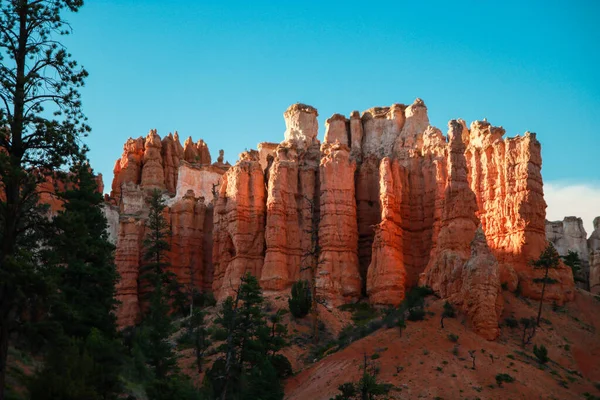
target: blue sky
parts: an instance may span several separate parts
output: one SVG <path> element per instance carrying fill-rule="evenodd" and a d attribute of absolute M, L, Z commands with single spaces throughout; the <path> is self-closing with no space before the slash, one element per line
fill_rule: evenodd
<path fill-rule="evenodd" d="M 88 0 L 78 14 L 66 15 L 75 32 L 66 42 L 70 51 L 91 74 L 83 91 L 84 107 L 93 131 L 88 141 L 93 168 L 104 175 L 105 185 L 109 188 L 114 164 L 127 137 L 139 137 L 155 127 L 161 136 L 177 130 L 182 137 L 204 138 L 214 158 L 221 147 L 230 163 L 236 161 L 238 153 L 263 141 L 282 141 L 284 129 L 282 113 L 293 102 L 309 103 L 319 110 L 321 123 L 334 112 L 346 114 L 378 105 L 412 102 L 418 96 L 428 105 L 431 124 L 445 131 L 448 119 L 461 118 L 470 121 L 484 118 L 505 128 L 509 137 L 529 130 L 537 133 L 543 147 L 543 174 L 545 181 L 557 186 L 587 185 L 595 191 L 600 185 L 599 163 L 600 139 L 596 126 L 600 108 L 600 1 L 489 1 L 369 2 L 305 1 L 301 2 L 241 1 Z M 600 215 L 600 191 L 593 213 Z"/>

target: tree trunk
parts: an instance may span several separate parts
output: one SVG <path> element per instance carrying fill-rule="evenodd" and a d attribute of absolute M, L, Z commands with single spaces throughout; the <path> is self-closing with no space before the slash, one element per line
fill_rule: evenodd
<path fill-rule="evenodd" d="M 546 267 L 545 272 L 545 274 L 543 282 L 541 295 L 536 324 L 534 328 L 534 333 L 537 326 L 540 326 L 540 322 L 542 310 L 543 301 L 545 289 L 548 277 L 549 269 L 549 267 Z"/>
<path fill-rule="evenodd" d="M 24 152 L 22 140 L 25 90 L 25 69 L 27 50 L 27 21 L 28 5 L 26 1 L 18 5 L 19 23 L 19 34 L 17 52 L 15 59 L 16 67 L 16 74 L 13 107 L 13 120 L 10 126 L 12 145 L 8 153 L 10 160 L 10 170 L 3 180 L 6 200 L 2 249 L 0 255 L 0 269 L 5 269 L 8 260 L 14 256 L 17 239 L 17 229 L 19 218 L 21 213 L 20 206 L 21 179 L 20 174 L 23 170 L 22 163 Z M 14 297 L 10 292 L 14 292 L 14 282 L 4 282 L 0 287 L 0 347 L 0 400 L 5 400 L 5 389 L 9 336 L 9 327 L 12 323 L 14 304 L 13 306 Z"/>
<path fill-rule="evenodd" d="M 2 324 L 0 327 L 0 400 L 5 400 L 5 386 L 7 363 L 8 349 L 9 335 L 8 328 L 4 322 Z"/>

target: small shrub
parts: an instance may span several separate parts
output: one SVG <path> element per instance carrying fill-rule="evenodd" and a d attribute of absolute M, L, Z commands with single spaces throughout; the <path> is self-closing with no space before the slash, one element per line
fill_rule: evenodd
<path fill-rule="evenodd" d="M 379 353 L 375 353 L 371 355 L 371 359 L 374 360 L 378 359 L 380 358 L 380 354 Z"/>
<path fill-rule="evenodd" d="M 501 387 L 503 383 L 509 383 L 514 382 L 515 379 L 511 376 L 508 374 L 503 373 L 501 374 L 497 374 L 495 378 L 497 383 L 499 387 Z"/>
<path fill-rule="evenodd" d="M 444 304 L 443 308 L 444 308 L 442 315 L 447 318 L 454 318 L 456 314 L 456 312 L 453 306 L 447 300 Z"/>
<path fill-rule="evenodd" d="M 425 312 L 423 308 L 418 308 L 417 307 L 409 309 L 409 314 L 407 318 L 410 321 L 419 321 L 423 320 L 425 316 Z"/>
<path fill-rule="evenodd" d="M 506 282 L 502 282 L 501 285 L 502 290 L 508 290 L 508 283 Z"/>
<path fill-rule="evenodd" d="M 402 318 L 396 322 L 396 326 L 399 328 L 400 332 L 401 335 L 402 331 L 402 330 L 406 328 L 406 323 L 404 319 Z"/>
<path fill-rule="evenodd" d="M 293 372 L 292 367 L 290 361 L 286 357 L 281 354 L 276 354 L 271 357 L 271 363 L 280 378 L 285 378 L 291 376 Z"/>
<path fill-rule="evenodd" d="M 511 317 L 507 317 L 504 321 L 505 326 L 506 326 L 511 329 L 518 327 L 519 323 L 513 316 L 509 316 Z"/>
<path fill-rule="evenodd" d="M 398 308 L 394 307 L 389 307 L 383 310 L 384 314 L 382 321 L 384 325 L 388 328 L 392 328 L 397 326 L 397 321 L 401 318 L 403 317 L 401 312 Z"/>
<path fill-rule="evenodd" d="M 459 337 L 458 335 L 452 333 L 447 335 L 448 338 L 451 342 L 456 343 L 458 341 Z"/>
<path fill-rule="evenodd" d="M 423 355 L 429 355 L 429 350 L 428 349 L 424 349 L 423 351 Z"/>
<path fill-rule="evenodd" d="M 569 351 L 570 351 L 570 345 L 568 344 L 566 344 L 563 346 L 564 350 Z M 600 391 L 600 388 L 599 389 Z"/>
<path fill-rule="evenodd" d="M 521 283 L 520 280 L 517 284 L 517 286 L 514 293 L 516 297 L 521 297 L 522 291 Z"/>
<path fill-rule="evenodd" d="M 537 345 L 534 345 L 533 352 L 534 354 L 537 358 L 540 363 L 543 364 L 547 363 L 549 361 L 547 348 L 543 345 L 542 346 L 541 344 L 539 348 Z"/>
<path fill-rule="evenodd" d="M 455 345 L 452 350 L 452 354 L 455 356 L 458 356 L 459 352 L 459 350 L 458 345 Z"/>
<path fill-rule="evenodd" d="M 292 287 L 291 294 L 292 297 L 288 299 L 288 303 L 290 311 L 294 317 L 299 318 L 306 316 L 309 312 L 311 308 L 312 302 L 311 294 L 308 281 L 304 280 L 301 280 L 294 283 Z"/>
<path fill-rule="evenodd" d="M 443 368 L 438 366 L 437 368 L 436 366 L 436 371 L 441 372 L 443 371 Z"/>

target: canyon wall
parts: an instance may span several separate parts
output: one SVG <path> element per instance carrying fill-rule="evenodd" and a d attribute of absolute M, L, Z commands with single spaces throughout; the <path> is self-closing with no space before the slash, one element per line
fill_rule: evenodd
<path fill-rule="evenodd" d="M 592 293 L 596 294 L 600 294 L 600 217 L 596 217 L 593 222 L 594 231 L 590 236 L 588 240 L 589 258 L 589 288 Z"/>
<path fill-rule="evenodd" d="M 501 285 L 535 299 L 540 297 L 541 285 L 533 281 L 544 273 L 530 266 L 546 246 L 545 207 L 541 174 L 541 147 L 534 133 L 503 139 L 504 129 L 479 120 L 468 126 L 461 120 L 450 121 L 448 136 L 429 124 L 426 105 L 419 98 L 410 105 L 397 104 L 351 113 L 348 118 L 338 113 L 327 119 L 323 144 L 318 139 L 317 109 L 303 104 L 292 104 L 284 114 L 286 129 L 281 144 L 261 142 L 257 150 L 245 151 L 234 166 L 223 164 L 222 155 L 213 166 L 205 142 L 179 144 L 177 134 L 160 139 L 154 130 L 145 138 L 129 139 L 116 165 L 110 200 L 120 208 L 116 263 L 124 277 L 118 293 L 123 302 L 120 323 L 132 323 L 140 313 L 134 281 L 140 264 L 140 240 L 143 236 L 143 207 L 146 190 L 156 187 L 170 197 L 167 215 L 174 227 L 172 267 L 182 284 L 212 289 L 218 301 L 232 294 L 246 271 L 257 276 L 265 292 L 287 293 L 293 282 L 303 278 L 315 283 L 318 299 L 329 308 L 367 297 L 372 304 L 398 305 L 409 288 L 425 283 L 466 312 L 476 330 L 487 339 L 496 338 L 501 307 Z M 560 304 L 573 298 L 574 287 L 571 269 L 562 265 L 550 274 L 558 282 L 547 287 L 545 298 Z"/>
<path fill-rule="evenodd" d="M 128 326 L 139 322 L 143 303 L 144 290 L 140 277 L 140 269 L 144 262 L 144 249 L 143 242 L 146 235 L 146 224 L 148 208 L 147 199 L 151 190 L 160 190 L 167 205 L 163 214 L 170 228 L 170 250 L 167 255 L 170 265 L 169 270 L 175 274 L 184 291 L 205 290 L 212 287 L 212 272 L 213 199 L 218 191 L 221 178 L 229 166 L 221 161 L 210 165 L 211 158 L 206 145 L 202 140 L 195 143 L 189 138 L 181 146 L 177 132 L 162 139 L 154 129 L 144 138 L 128 139 L 125 143 L 122 156 L 115 164 L 111 193 L 103 209 L 109 225 L 109 239 L 116 244 L 115 262 L 121 279 L 117 284 L 117 299 L 120 303 L 117 313 L 119 326 Z"/>
<path fill-rule="evenodd" d="M 567 256 L 570 251 L 577 253 L 581 262 L 580 269 L 578 273 L 574 276 L 577 286 L 589 291 L 589 278 L 590 272 L 588 242 L 582 219 L 573 216 L 569 216 L 560 221 L 546 221 L 546 234 L 547 240 L 553 244 L 560 256 Z"/>

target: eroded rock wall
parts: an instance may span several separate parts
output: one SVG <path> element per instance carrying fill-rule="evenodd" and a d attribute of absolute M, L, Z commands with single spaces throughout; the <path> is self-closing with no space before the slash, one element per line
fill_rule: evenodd
<path fill-rule="evenodd" d="M 116 245 L 115 261 L 121 278 L 117 286 L 117 298 L 121 302 L 117 314 L 119 326 L 128 326 L 140 321 L 140 313 L 143 308 L 143 285 L 140 281 L 140 269 L 143 265 L 145 229 L 147 218 L 149 190 L 160 190 L 167 205 L 163 213 L 171 230 L 170 249 L 167 256 L 170 271 L 174 273 L 183 290 L 189 293 L 192 289 L 205 290 L 212 287 L 213 273 L 212 259 L 213 209 L 214 193 L 218 193 L 221 177 L 229 167 L 221 162 L 211 166 L 207 145 L 201 140 L 195 143 L 189 139 L 185 148 L 180 144 L 178 134 L 169 134 L 162 140 L 155 130 L 151 130 L 146 138 L 130 139 L 125 143 L 123 155 L 116 163 L 111 195 L 107 199 L 104 212 L 109 222 L 109 232 Z M 198 161 L 193 163 L 186 161 L 186 153 L 188 159 Z"/>
<path fill-rule="evenodd" d="M 284 114 L 286 125 L 285 139 L 270 155 L 274 158 L 266 165 L 265 174 L 267 182 L 265 248 L 265 261 L 260 280 L 262 287 L 267 290 L 284 290 L 300 279 L 311 279 L 311 272 L 316 264 L 316 257 L 313 250 L 318 232 L 314 218 L 319 209 L 319 143 L 317 139 L 317 110 L 309 106 L 298 104 L 289 107 Z M 264 158 L 261 154 L 260 159 L 262 164 Z"/>
<path fill-rule="evenodd" d="M 490 248 L 500 263 L 501 279 L 511 290 L 515 290 L 518 284 L 523 295 L 533 298 L 539 298 L 541 294 L 541 284 L 533 282 L 542 272 L 531 267 L 531 261 L 539 257 L 546 245 L 545 218 L 546 204 L 543 197 L 543 186 L 541 174 L 541 146 L 535 134 L 527 132 L 524 136 L 502 139 L 505 130 L 490 125 L 487 121 L 476 121 L 471 124 L 465 156 L 469 166 L 469 183 L 477 198 L 478 214 Z M 574 285 L 571 269 L 562 265 L 551 272 L 552 277 L 559 282 L 546 288 L 545 298 L 560 303 L 573 299 L 574 293 Z"/>
<path fill-rule="evenodd" d="M 241 277 L 248 272 L 260 278 L 263 267 L 265 243 L 266 191 L 263 172 L 260 166 L 258 152 L 254 151 L 242 153 L 237 163 L 226 172 L 222 179 L 218 197 L 214 208 L 213 219 L 213 266 L 214 270 L 212 288 L 216 298 L 222 300 L 231 295 L 239 285 Z"/>
<path fill-rule="evenodd" d="M 593 231 L 588 240 L 589 258 L 589 287 L 591 292 L 595 294 L 600 294 L 600 217 L 596 217 L 593 222 L 594 231 Z"/>
<path fill-rule="evenodd" d="M 188 139 L 182 147 L 176 134 L 162 140 L 152 131 L 146 139 L 129 139 L 115 168 L 112 194 L 120 208 L 121 222 L 119 239 L 129 251 L 120 256 L 129 271 L 135 268 L 131 262 L 135 235 L 128 218 L 143 210 L 146 186 L 171 193 L 168 216 L 178 227 L 173 256 L 180 281 L 213 290 L 219 301 L 232 294 L 244 272 L 255 274 L 266 291 L 285 292 L 300 278 L 316 282 L 317 294 L 329 308 L 367 296 L 374 304 L 400 304 L 408 288 L 425 283 L 468 313 L 475 329 L 490 340 L 498 334 L 497 320 L 502 309 L 499 293 L 501 284 L 536 299 L 542 286 L 534 281 L 542 273 L 530 266 L 546 246 L 545 206 L 541 176 L 541 147 L 534 134 L 503 139 L 504 130 L 481 120 L 472 123 L 469 130 L 463 120 L 450 121 L 448 137 L 429 124 L 425 103 L 418 98 L 413 104 L 371 108 L 363 113 L 352 112 L 348 118 L 338 113 L 327 120 L 323 144 L 318 141 L 317 109 L 303 104 L 292 104 L 284 114 L 286 128 L 283 143 L 259 143 L 259 151 L 243 152 L 234 167 L 224 163 L 222 154 L 212 167 L 206 144 Z M 545 298 L 560 304 L 572 298 L 574 285 L 570 269 L 562 265 L 550 274 L 558 283 L 547 286 Z"/>
<path fill-rule="evenodd" d="M 491 253 L 482 229 L 478 229 L 479 221 L 476 215 L 478 210 L 475 193 L 470 189 L 467 177 L 468 172 L 465 154 L 466 144 L 469 140 L 469 133 L 463 121 L 455 120 L 449 123 L 448 183 L 446 187 L 439 235 L 436 245 L 432 250 L 429 262 L 421 277 L 421 284 L 430 286 L 435 292 L 461 308 L 470 318 L 475 330 L 486 339 L 493 340 L 499 335 L 498 322 L 502 309 L 502 300 L 499 268 L 497 260 Z"/>
<path fill-rule="evenodd" d="M 560 256 L 567 256 L 570 251 L 577 253 L 581 262 L 580 269 L 574 278 L 578 286 L 585 290 L 589 290 L 589 275 L 590 271 L 589 260 L 589 254 L 586 231 L 583 226 L 583 222 L 581 218 L 569 216 L 564 218 L 563 221 L 546 221 L 546 237 L 549 242 L 553 244 Z"/>
<path fill-rule="evenodd" d="M 358 235 L 354 179 L 356 164 L 350 157 L 350 148 L 337 137 L 330 135 L 325 137 L 335 142 L 325 142 L 321 149 L 322 155 L 320 165 L 320 216 L 318 230 L 320 251 L 318 263 L 316 285 L 319 295 L 328 301 L 329 305 L 333 306 L 356 301 L 360 298 L 362 285 L 359 269 L 358 250 Z M 340 127 L 340 131 L 346 132 L 345 124 Z M 347 139 L 346 135 L 339 136 Z"/>

